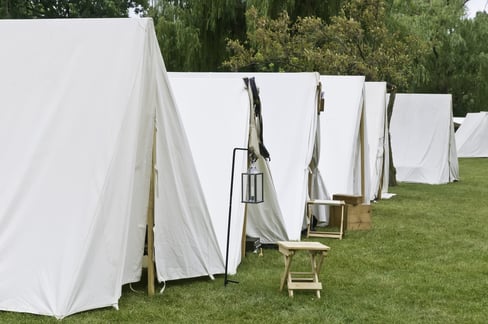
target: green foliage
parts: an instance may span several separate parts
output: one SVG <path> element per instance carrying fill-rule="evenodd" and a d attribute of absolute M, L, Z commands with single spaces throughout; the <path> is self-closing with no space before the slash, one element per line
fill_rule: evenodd
<path fill-rule="evenodd" d="M 453 51 L 458 59 L 455 63 L 457 68 L 453 78 L 454 86 L 451 88 L 455 96 L 455 104 L 454 106 L 456 115 L 463 116 L 467 112 L 474 112 L 487 109 L 488 105 L 488 41 L 488 14 L 484 13 L 480 13 L 472 20 L 463 20 L 458 31 L 463 42 L 457 43 Z"/>
<path fill-rule="evenodd" d="M 157 27 L 159 42 L 169 71 L 216 71 L 221 69 L 221 65 L 227 55 L 226 47 L 227 39 L 232 39 L 244 41 L 247 29 L 251 28 L 253 22 L 246 18 L 245 13 L 248 8 L 255 7 L 261 15 L 268 17 L 278 17 L 283 10 L 287 10 L 292 19 L 314 15 L 326 20 L 332 15 L 338 12 L 340 0 L 319 1 L 313 0 L 298 1 L 294 0 L 249 0 L 245 1 L 239 0 L 218 0 L 214 1 L 198 0 L 175 1 L 171 0 L 159 0 L 154 2 L 153 7 L 148 10 L 147 14 L 155 19 Z"/>
<path fill-rule="evenodd" d="M 254 8 L 248 9 L 246 17 L 248 24 L 247 41 L 229 40 L 227 45 L 232 56 L 222 65 L 232 70 L 279 71 L 317 71 L 323 74 L 336 74 L 365 75 L 370 81 L 383 80 L 405 87 L 414 76 L 412 72 L 416 57 L 423 55 L 427 47 L 414 36 L 404 35 L 387 30 L 384 1 L 372 0 L 367 1 L 355 0 L 345 4 L 339 15 L 331 18 L 330 24 L 326 24 L 322 19 L 314 17 L 297 18 L 294 23 L 284 11 L 276 19 L 260 16 L 258 10 Z"/>
<path fill-rule="evenodd" d="M 285 1 L 281 0 L 247 0 L 247 9 L 253 7 L 257 9 L 260 16 L 264 16 L 272 19 L 276 19 L 281 15 L 283 11 L 286 11 L 293 22 L 300 17 L 317 17 L 329 23 L 331 17 L 337 15 L 340 11 L 341 4 L 345 0 L 327 0 L 323 1 L 311 0 L 289 0 Z"/>
<path fill-rule="evenodd" d="M 152 17 L 155 21 L 159 42 L 168 70 L 175 71 L 216 71 L 225 55 L 225 39 L 229 37 L 240 37 L 244 34 L 245 26 L 243 19 L 245 8 L 245 2 L 236 0 L 219 0 L 215 1 L 195 0 L 180 1 L 166 0 L 159 0 L 148 10 L 147 14 Z"/>
<path fill-rule="evenodd" d="M 403 35 L 395 30 L 387 27 L 387 14 L 385 1 L 379 0 L 352 0 L 344 5 L 342 14 L 333 19 L 327 30 L 330 41 L 326 45 L 329 53 L 340 54 L 343 58 L 344 63 L 340 63 L 332 69 L 328 70 L 328 74 L 356 74 L 365 75 L 368 81 L 387 81 L 396 85 L 401 89 L 406 87 L 415 76 L 414 72 L 417 64 L 417 58 L 423 56 L 427 48 L 424 43 L 414 35 Z M 328 56 L 327 60 L 334 66 L 334 56 Z"/>
<path fill-rule="evenodd" d="M 428 46 L 429 51 L 418 59 L 418 65 L 415 73 L 417 77 L 409 85 L 408 90 L 417 92 L 436 93 L 453 93 L 454 115 L 464 116 L 466 112 L 484 110 L 488 105 L 488 100 L 484 94 L 488 89 L 488 81 L 486 67 L 486 54 L 488 50 L 488 44 L 485 40 L 488 36 L 488 19 L 486 14 L 480 14 L 473 20 L 463 18 L 465 0 L 454 0 L 448 1 L 438 0 L 426 2 L 422 1 L 407 1 L 395 0 L 390 3 L 389 25 L 405 35 L 415 35 Z"/>
<path fill-rule="evenodd" d="M 147 1 L 111 0 L 97 0 L 99 1 L 83 0 L 76 1 L 68 0 L 0 0 L 0 18 L 8 18 L 12 19 L 19 18 L 60 18 L 103 17 L 128 17 L 128 8 L 136 8 L 147 5 Z"/>
<path fill-rule="evenodd" d="M 190 70 L 198 64 L 199 52 L 201 45 L 199 38 L 199 29 L 191 26 L 188 22 L 190 19 L 189 14 L 189 10 L 186 10 L 183 4 L 173 3 L 175 4 L 164 4 L 159 2 L 156 7 L 150 8 L 148 14 L 153 17 L 155 23 L 155 27 L 158 40 L 165 62 L 166 67 L 170 70 L 186 69 Z"/>
<path fill-rule="evenodd" d="M 474 20 L 460 20 L 439 43 L 436 48 L 435 55 L 429 55 L 428 65 L 430 74 L 429 82 L 418 85 L 422 90 L 431 92 L 452 93 L 454 100 L 454 115 L 464 116 L 466 112 L 485 110 L 488 105 L 488 99 L 486 95 L 488 88 L 488 42 L 488 14 L 479 14 Z"/>
<path fill-rule="evenodd" d="M 321 65 L 320 61 L 315 59 L 316 53 L 308 49 L 317 47 L 324 37 L 323 32 L 323 21 L 319 18 L 307 17 L 298 19 L 296 24 L 291 25 L 291 21 L 286 11 L 282 12 L 277 19 L 270 19 L 263 16 L 259 16 L 258 10 L 253 7 L 246 12 L 246 19 L 248 22 L 248 30 L 247 41 L 243 43 L 238 40 L 228 40 L 228 46 L 234 55 L 229 60 L 224 62 L 223 66 L 234 71 L 241 70 L 266 71 L 303 71 L 318 70 Z"/>

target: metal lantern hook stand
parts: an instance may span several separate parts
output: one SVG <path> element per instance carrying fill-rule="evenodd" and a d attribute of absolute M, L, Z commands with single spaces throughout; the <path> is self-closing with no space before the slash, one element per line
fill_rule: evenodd
<path fill-rule="evenodd" d="M 251 157 L 252 163 L 248 173 L 242 173 L 242 181 L 241 203 L 251 203 L 255 204 L 263 202 L 263 174 L 257 171 L 257 170 L 254 166 L 254 162 L 256 161 L 256 157 L 253 151 L 246 148 L 234 148 L 233 152 L 230 189 L 229 210 L 228 216 L 227 237 L 226 248 L 225 271 L 224 286 L 227 286 L 228 282 L 237 283 L 239 282 L 228 279 L 228 269 L 229 247 L 230 237 L 232 204 L 235 163 L 235 159 L 236 151 L 249 151 Z"/>

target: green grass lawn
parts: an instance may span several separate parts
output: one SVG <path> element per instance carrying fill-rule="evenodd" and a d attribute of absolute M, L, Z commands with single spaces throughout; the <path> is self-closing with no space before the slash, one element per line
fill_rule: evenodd
<path fill-rule="evenodd" d="M 125 285 L 118 310 L 106 308 L 73 315 L 64 319 L 65 323 L 265 323 L 488 323 L 488 159 L 460 159 L 460 182 L 443 185 L 400 184 L 390 189 L 396 196 L 389 200 L 383 200 L 373 205 L 373 229 L 365 231 L 348 231 L 344 239 L 312 239 L 330 245 L 331 250 L 322 268 L 321 279 L 324 287 L 319 300 L 313 292 L 297 291 L 292 299 L 285 291 L 279 291 L 280 277 L 284 267 L 283 258 L 276 249 L 265 249 L 263 257 L 250 252 L 243 260 L 234 279 L 240 283 L 223 286 L 223 276 L 219 276 L 213 281 L 206 278 L 168 282 L 163 294 L 150 297 L 146 295 L 144 282 L 133 285 L 135 292 Z M 25 314 L 0 312 L 0 323 L 58 323 L 54 318 Z M 307 264 L 305 252 L 295 257 L 294 265 Z"/>

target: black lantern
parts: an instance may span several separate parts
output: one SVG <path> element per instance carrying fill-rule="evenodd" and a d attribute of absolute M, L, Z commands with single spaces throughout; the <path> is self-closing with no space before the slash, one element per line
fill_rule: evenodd
<path fill-rule="evenodd" d="M 256 158 L 254 152 L 250 151 L 251 160 L 251 165 L 247 173 L 242 173 L 241 203 L 251 203 L 255 204 L 263 202 L 263 173 L 259 172 L 255 166 Z M 233 151 L 231 178 L 230 191 L 229 210 L 228 219 L 227 236 L 226 249 L 225 270 L 224 287 L 229 282 L 237 283 L 237 281 L 228 280 L 227 276 L 229 248 L 232 204 L 233 190 L 235 159 L 236 150 L 249 151 L 247 148 L 234 148 Z"/>
<path fill-rule="evenodd" d="M 263 202 L 263 173 L 258 170 L 255 165 L 255 159 L 251 164 L 251 165 L 247 173 L 242 173 L 242 177 L 241 202 L 255 204 Z"/>

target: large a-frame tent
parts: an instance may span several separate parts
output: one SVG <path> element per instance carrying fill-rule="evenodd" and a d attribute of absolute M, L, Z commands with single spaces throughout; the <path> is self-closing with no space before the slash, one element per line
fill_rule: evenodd
<path fill-rule="evenodd" d="M 488 112 L 468 113 L 463 122 L 456 132 L 455 134 L 457 149 L 457 153 L 458 157 L 488 157 Z"/>
<path fill-rule="evenodd" d="M 408 182 L 434 184 L 448 183 L 457 180 L 459 176 L 459 171 L 452 113 L 452 96 L 448 94 L 396 94 L 393 109 L 390 127 L 391 147 L 397 180 L 401 182 Z"/>
<path fill-rule="evenodd" d="M 319 166 L 329 195 L 340 194 L 362 196 L 365 203 L 369 203 L 370 191 L 369 162 L 364 117 L 364 92 L 365 76 L 325 76 L 320 77 L 322 83 L 324 95 L 324 113 L 320 115 L 321 129 L 321 157 Z"/>
<path fill-rule="evenodd" d="M 5 50 L 0 51 L 0 94 L 2 101 L 0 112 L 0 226 L 0 310 L 49 315 L 61 318 L 77 312 L 107 306 L 117 306 L 122 284 L 140 280 L 151 182 L 154 186 L 156 267 L 163 277 L 182 277 L 208 275 L 223 272 L 223 261 L 183 128 L 169 89 L 165 70 L 151 19 L 78 19 L 60 20 L 0 21 L 0 39 Z M 169 247 L 166 235 L 170 235 L 173 246 Z M 152 172 L 154 159 L 158 170 Z M 175 261 L 184 257 L 184 263 Z"/>
<path fill-rule="evenodd" d="M 169 78 L 177 106 L 180 112 L 197 168 L 198 174 L 216 233 L 222 255 L 226 254 L 227 233 L 232 159 L 233 148 L 248 148 L 250 103 L 248 92 L 242 79 L 226 77 L 212 77 L 212 74 L 200 73 L 168 73 Z M 247 166 L 247 153 L 236 154 L 236 166 L 233 201 L 232 202 L 228 274 L 234 274 L 240 261 L 245 206 L 240 201 L 241 176 L 237 175 L 244 171 Z"/>

